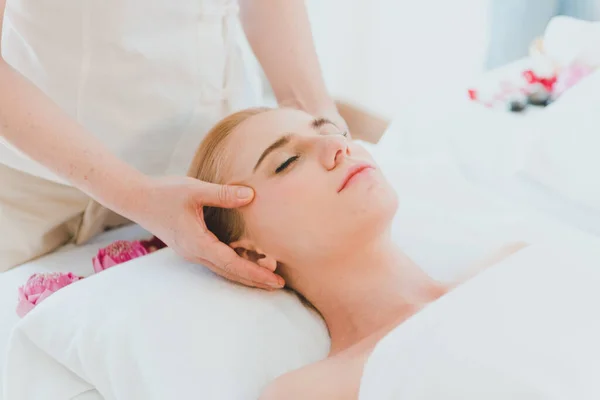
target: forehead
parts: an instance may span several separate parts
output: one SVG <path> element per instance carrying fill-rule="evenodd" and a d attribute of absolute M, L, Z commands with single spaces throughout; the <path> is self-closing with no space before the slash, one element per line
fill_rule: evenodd
<path fill-rule="evenodd" d="M 248 118 L 233 130 L 226 141 L 223 155 L 228 167 L 228 175 L 234 180 L 239 180 L 251 175 L 254 167 L 264 150 L 285 134 L 293 133 L 301 135 L 313 133 L 311 126 L 314 117 L 302 111 L 290 109 L 275 109 L 258 114 Z"/>

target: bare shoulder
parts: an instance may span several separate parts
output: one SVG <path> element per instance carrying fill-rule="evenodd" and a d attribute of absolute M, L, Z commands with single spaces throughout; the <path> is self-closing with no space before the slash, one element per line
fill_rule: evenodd
<path fill-rule="evenodd" d="M 361 376 L 364 363 L 363 357 L 340 357 L 336 356 L 310 365 L 281 376 L 267 386 L 261 395 L 259 400 L 303 400 L 307 399 L 316 400 L 357 400 Z"/>
<path fill-rule="evenodd" d="M 259 400 L 282 400 L 286 399 L 293 400 L 302 398 L 302 394 L 297 391 L 302 385 L 304 373 L 300 370 L 288 373 L 278 378 L 272 382 L 265 388 L 260 397 Z"/>
<path fill-rule="evenodd" d="M 501 248 L 501 250 L 511 253 L 511 254 L 516 252 L 530 245 L 529 243 L 522 241 L 515 241 L 517 242 L 513 242 L 509 243 Z"/>
<path fill-rule="evenodd" d="M 502 261 L 526 247 L 529 246 L 529 243 L 519 241 L 515 242 L 511 242 L 501 247 L 479 262 L 469 268 L 467 274 L 462 278 L 455 283 L 458 285 L 473 277 L 484 270 Z"/>
<path fill-rule="evenodd" d="M 329 398 L 334 399 L 331 395 L 327 396 L 327 392 L 331 389 L 330 381 L 335 371 L 327 360 L 323 360 L 281 376 L 268 385 L 259 400 L 289 400 L 312 399 L 316 400 Z"/>
<path fill-rule="evenodd" d="M 527 242 L 512 242 L 505 245 L 501 247 L 479 262 L 475 266 L 476 271 L 480 271 L 488 267 L 498 263 L 502 261 L 508 257 L 516 253 L 529 245 Z"/>
<path fill-rule="evenodd" d="M 489 265 L 499 262 L 521 250 L 529 245 L 529 243 L 519 241 L 517 242 L 512 242 L 507 244 L 503 246 L 491 255 L 488 261 Z"/>

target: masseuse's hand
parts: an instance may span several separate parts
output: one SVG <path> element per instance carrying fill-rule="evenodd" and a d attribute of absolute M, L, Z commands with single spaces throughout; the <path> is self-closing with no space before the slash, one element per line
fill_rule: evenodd
<path fill-rule="evenodd" d="M 349 128 L 348 125 L 343 117 L 336 111 L 337 112 L 327 113 L 323 113 L 323 116 L 327 118 L 335 124 L 340 130 L 341 131 L 343 131 L 347 132 L 347 137 L 351 139 L 351 133 Z"/>
<path fill-rule="evenodd" d="M 270 289 L 281 288 L 284 283 L 283 279 L 271 271 L 238 256 L 233 249 L 218 240 L 206 227 L 203 216 L 203 205 L 225 208 L 234 208 L 246 205 L 252 201 L 254 194 L 251 188 L 243 187 L 217 185 L 186 177 L 152 178 L 140 195 L 142 213 L 135 218 L 143 226 L 162 240 L 177 253 L 190 261 L 201 264 L 227 279 L 249 286 Z"/>

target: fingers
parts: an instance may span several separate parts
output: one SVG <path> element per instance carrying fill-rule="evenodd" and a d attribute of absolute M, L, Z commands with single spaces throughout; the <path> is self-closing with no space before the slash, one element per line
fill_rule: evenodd
<path fill-rule="evenodd" d="M 239 278 L 235 275 L 227 273 L 220 269 L 209 263 L 205 263 L 211 266 L 209 267 L 213 272 L 230 281 L 250 287 L 264 289 L 264 290 L 273 291 L 277 289 L 267 285 L 261 284 L 244 279 Z"/>
<path fill-rule="evenodd" d="M 228 279 L 250 286 L 277 289 L 282 288 L 285 284 L 284 280 L 273 272 L 254 263 L 244 259 L 238 256 L 233 249 L 222 243 L 218 242 L 211 245 L 209 262 L 215 267 L 214 271 Z"/>
<path fill-rule="evenodd" d="M 203 182 L 198 194 L 200 202 L 204 205 L 225 208 L 235 208 L 243 206 L 251 202 L 254 196 L 254 192 L 250 187 L 227 185 L 221 185 Z"/>

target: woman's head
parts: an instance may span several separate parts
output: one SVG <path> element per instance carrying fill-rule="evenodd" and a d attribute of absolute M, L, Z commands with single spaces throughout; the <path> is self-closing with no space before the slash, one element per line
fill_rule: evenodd
<path fill-rule="evenodd" d="M 324 119 L 316 119 L 299 110 L 258 108 L 241 111 L 222 120 L 208 134 L 200 146 L 189 171 L 190 176 L 204 181 L 222 184 L 240 184 L 254 188 L 255 198 L 251 204 L 238 210 L 229 210 L 205 207 L 204 213 L 208 228 L 222 241 L 229 244 L 241 254 L 267 267 L 281 266 L 293 268 L 310 264 L 317 268 L 333 259 L 344 257 L 353 250 L 387 232 L 397 205 L 396 195 L 364 148 L 348 139 L 338 127 Z M 290 283 L 290 275 L 296 275 L 296 271 L 279 271 Z"/>

